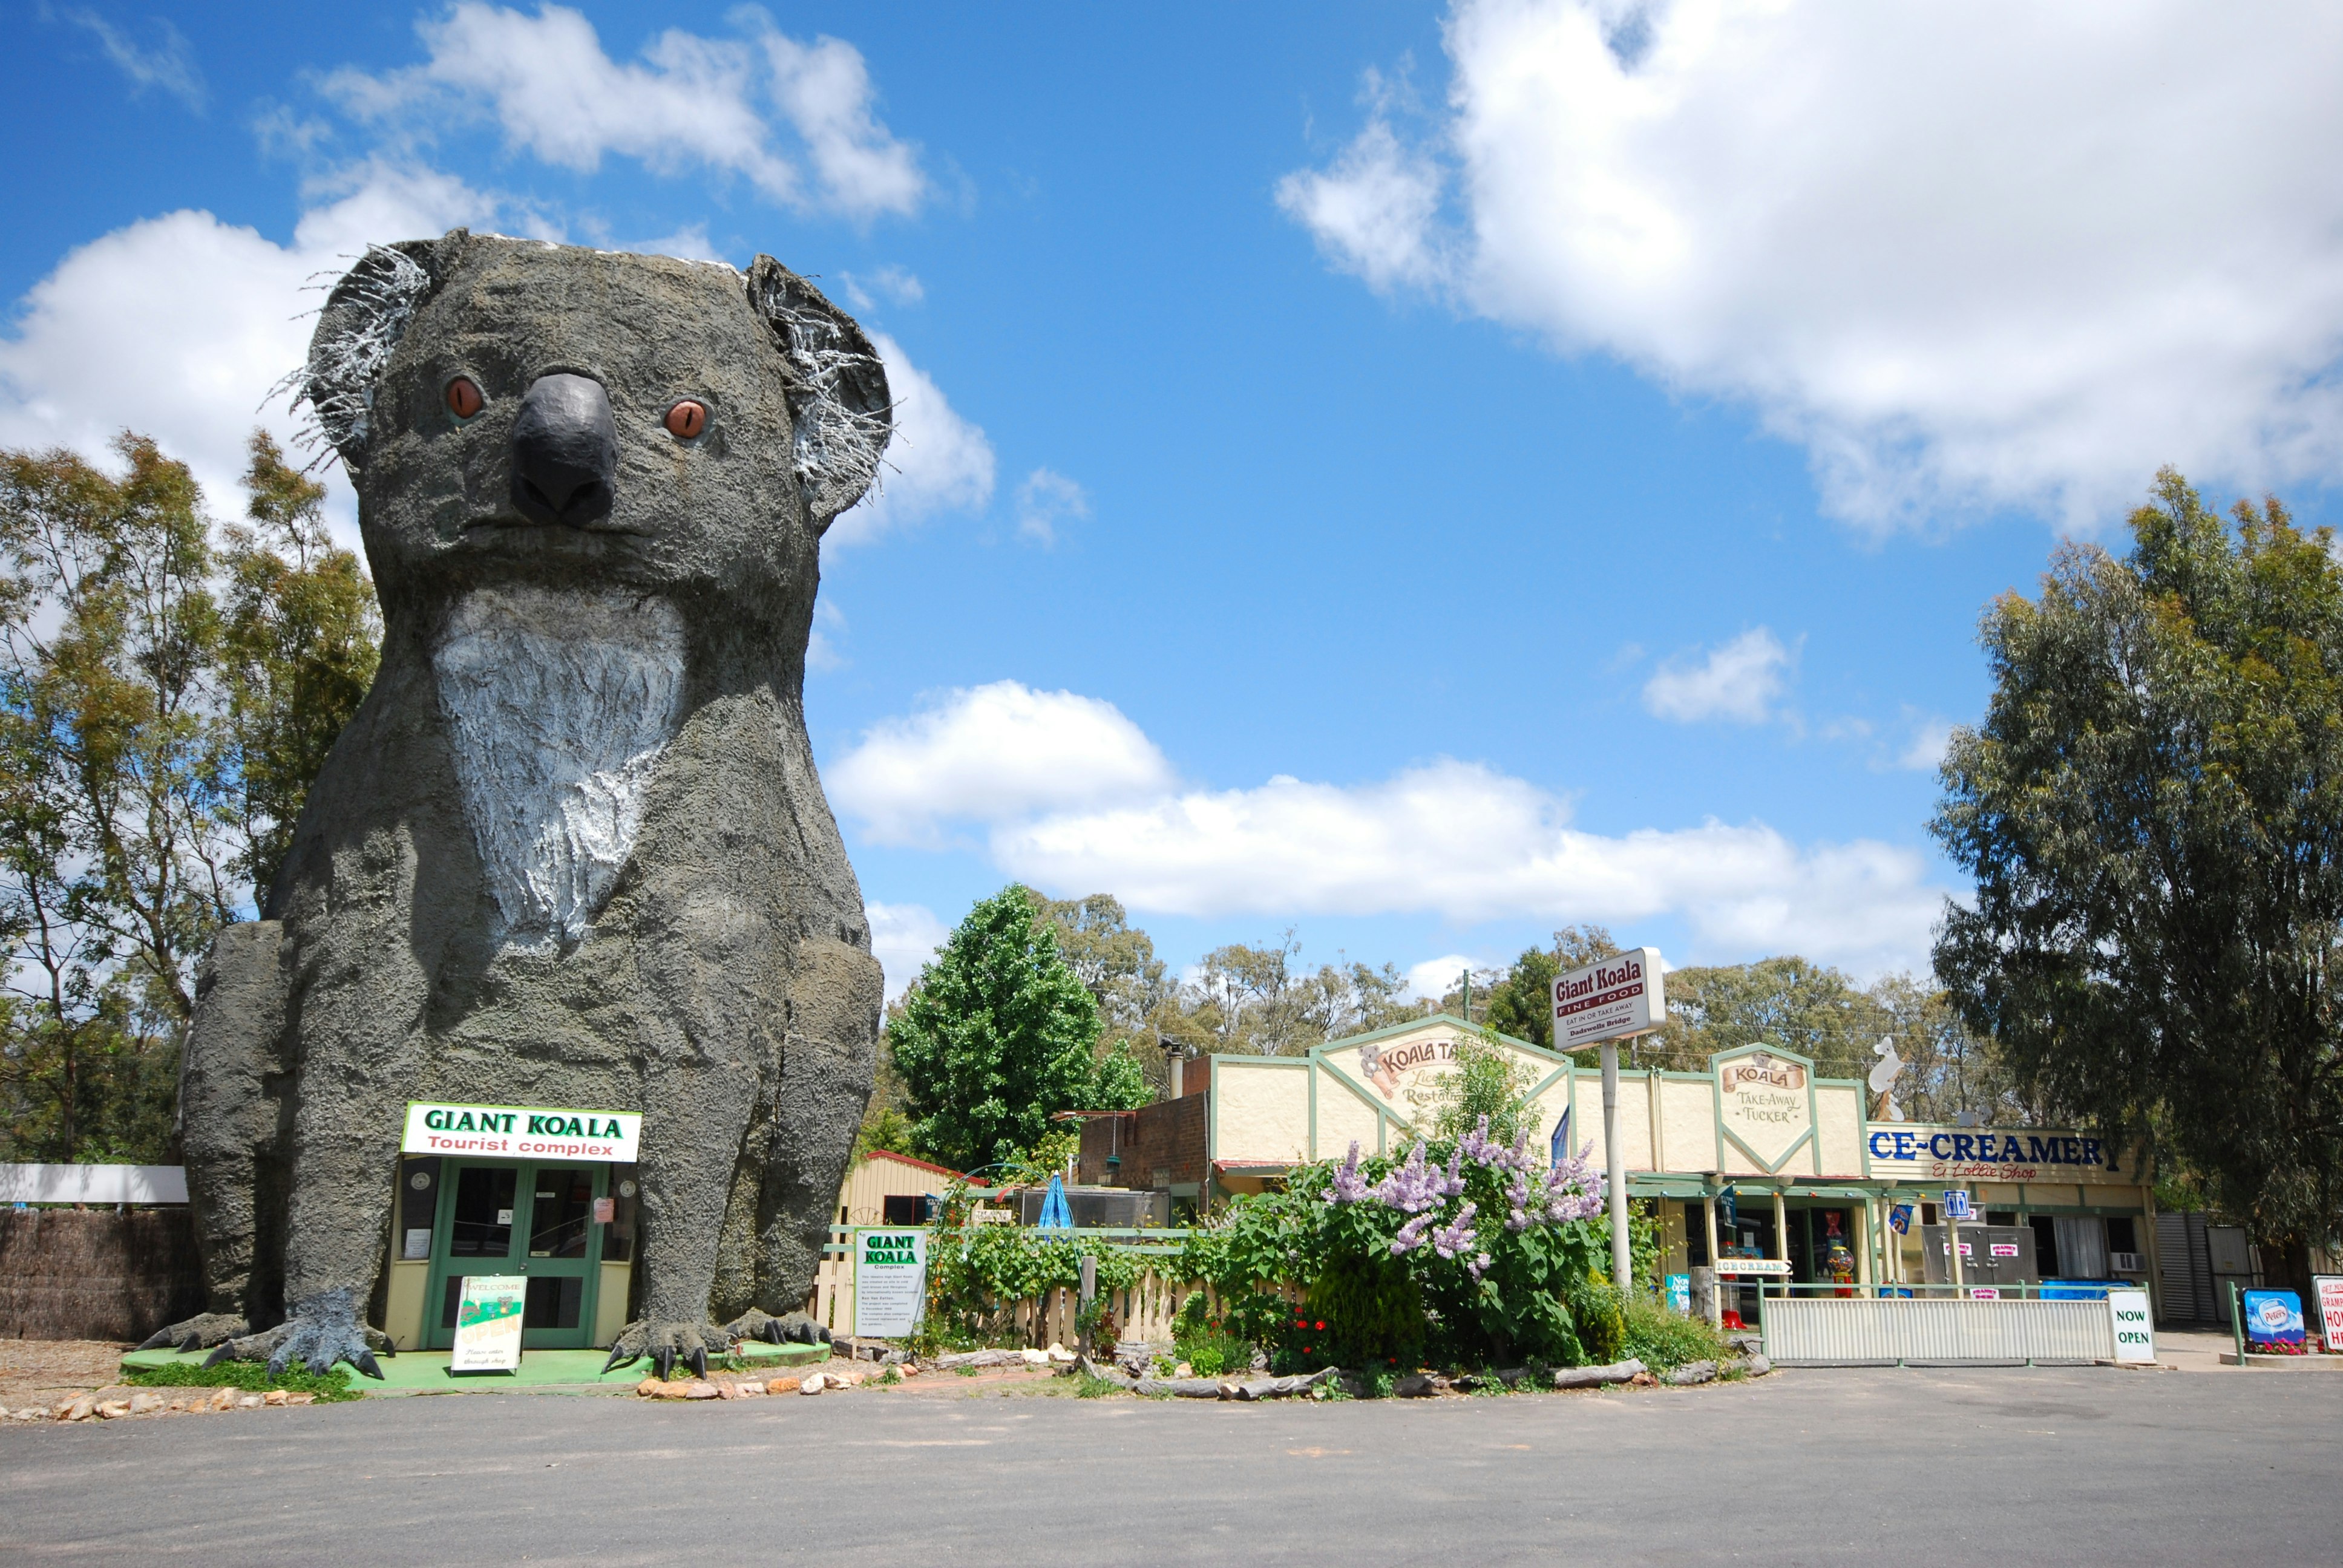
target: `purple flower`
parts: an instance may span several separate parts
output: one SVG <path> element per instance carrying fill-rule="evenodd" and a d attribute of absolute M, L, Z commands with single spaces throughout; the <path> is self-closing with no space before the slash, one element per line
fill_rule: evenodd
<path fill-rule="evenodd" d="M 1493 1261 L 1490 1254 L 1483 1252 L 1479 1254 L 1473 1261 L 1467 1265 L 1469 1272 L 1477 1282 Z"/>
<path fill-rule="evenodd" d="M 1355 1203 L 1369 1196 L 1369 1190 L 1360 1171 L 1360 1144 L 1354 1140 L 1351 1144 L 1347 1160 L 1335 1171 L 1325 1201 L 1330 1203 Z"/>
<path fill-rule="evenodd" d="M 1415 1249 L 1423 1241 L 1423 1231 L 1435 1217 L 1430 1213 L 1423 1213 L 1409 1221 L 1402 1229 L 1391 1243 L 1391 1251 L 1393 1255 L 1403 1255 Z"/>
<path fill-rule="evenodd" d="M 1372 1190 L 1371 1194 L 1393 1209 L 1416 1215 L 1433 1206 L 1443 1195 L 1439 1175 L 1425 1167 L 1426 1142 L 1419 1139 L 1403 1165 L 1395 1170 Z"/>
<path fill-rule="evenodd" d="M 1432 1238 L 1434 1248 L 1443 1259 L 1450 1259 L 1473 1248 L 1477 1241 L 1477 1235 L 1470 1224 L 1477 1211 L 1477 1204 L 1469 1201 L 1464 1203 L 1453 1221 L 1435 1231 Z"/>
<path fill-rule="evenodd" d="M 1464 1184 L 1461 1172 L 1463 1151 L 1461 1148 L 1453 1151 L 1439 1191 L 1441 1197 L 1451 1197 L 1462 1193 L 1464 1189 Z"/>

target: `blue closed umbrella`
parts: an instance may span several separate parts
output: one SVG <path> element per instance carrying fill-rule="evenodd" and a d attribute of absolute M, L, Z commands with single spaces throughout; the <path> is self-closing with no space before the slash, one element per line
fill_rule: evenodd
<path fill-rule="evenodd" d="M 1061 1178 L 1053 1173 L 1050 1181 L 1036 1228 L 1046 1229 L 1072 1229 L 1071 1215 Z"/>
<path fill-rule="evenodd" d="M 1565 1107 L 1552 1134 L 1550 1144 L 1550 1159 L 1552 1163 L 1558 1166 L 1570 1155 L 1569 1140 L 1570 1109 Z"/>

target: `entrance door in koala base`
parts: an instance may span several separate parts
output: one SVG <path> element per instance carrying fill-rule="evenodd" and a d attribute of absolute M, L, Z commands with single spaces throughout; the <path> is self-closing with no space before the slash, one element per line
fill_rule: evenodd
<path fill-rule="evenodd" d="M 402 1161 L 401 1210 L 386 1327 L 397 1343 L 435 1350 L 451 1347 L 462 1279 L 470 1274 L 525 1275 L 528 1282 L 523 1332 L 523 1349 L 579 1349 L 607 1342 L 625 1311 L 632 1247 L 635 1168 L 598 1163 L 408 1159 Z"/>

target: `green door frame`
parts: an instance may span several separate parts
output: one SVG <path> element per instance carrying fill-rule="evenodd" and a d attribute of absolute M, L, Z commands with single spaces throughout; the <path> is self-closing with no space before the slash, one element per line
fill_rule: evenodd
<path fill-rule="evenodd" d="M 447 1282 L 471 1273 L 520 1274 L 529 1277 L 574 1277 L 581 1280 L 578 1323 L 574 1329 L 525 1328 L 523 1349 L 574 1349 L 590 1346 L 596 1320 L 605 1224 L 589 1220 L 583 1257 L 565 1259 L 528 1257 L 537 1180 L 540 1171 L 583 1170 L 592 1172 L 592 1200 L 608 1197 L 608 1164 L 586 1161 L 470 1160 L 451 1157 L 443 1161 L 419 1346 L 431 1350 L 451 1349 L 454 1331 L 444 1324 Z M 453 1258 L 449 1251 L 461 1171 L 473 1168 L 511 1170 L 515 1172 L 514 1215 L 508 1254 L 501 1261 L 491 1258 Z"/>

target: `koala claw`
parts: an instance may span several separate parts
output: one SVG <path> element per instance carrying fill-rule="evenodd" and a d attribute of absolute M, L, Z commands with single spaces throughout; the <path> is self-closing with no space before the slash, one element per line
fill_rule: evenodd
<path fill-rule="evenodd" d="M 759 1339 L 774 1344 L 830 1342 L 831 1332 L 805 1312 L 797 1312 L 777 1318 L 759 1309 L 752 1309 L 725 1326 L 723 1331 L 736 1339 Z"/>
<path fill-rule="evenodd" d="M 612 1343 L 604 1372 L 647 1356 L 651 1360 L 656 1375 L 662 1381 L 669 1379 L 677 1360 L 681 1359 L 704 1379 L 708 1354 L 711 1352 L 721 1354 L 729 1350 L 732 1335 L 710 1322 L 652 1322 L 645 1320 L 628 1324 Z"/>
<path fill-rule="evenodd" d="M 249 1332 L 249 1325 L 243 1317 L 232 1314 L 205 1312 L 158 1330 L 137 1347 L 141 1351 L 170 1345 L 182 1352 L 208 1348 Z"/>
<path fill-rule="evenodd" d="M 204 1364 L 207 1367 L 230 1360 L 266 1362 L 271 1377 L 279 1376 L 297 1360 L 314 1373 L 324 1374 L 337 1362 L 347 1362 L 365 1375 L 382 1380 L 383 1374 L 369 1346 L 370 1342 L 387 1344 L 380 1331 L 366 1327 L 357 1319 L 355 1293 L 345 1287 L 322 1292 L 297 1306 L 291 1319 L 262 1333 L 229 1339 L 221 1342 Z"/>

